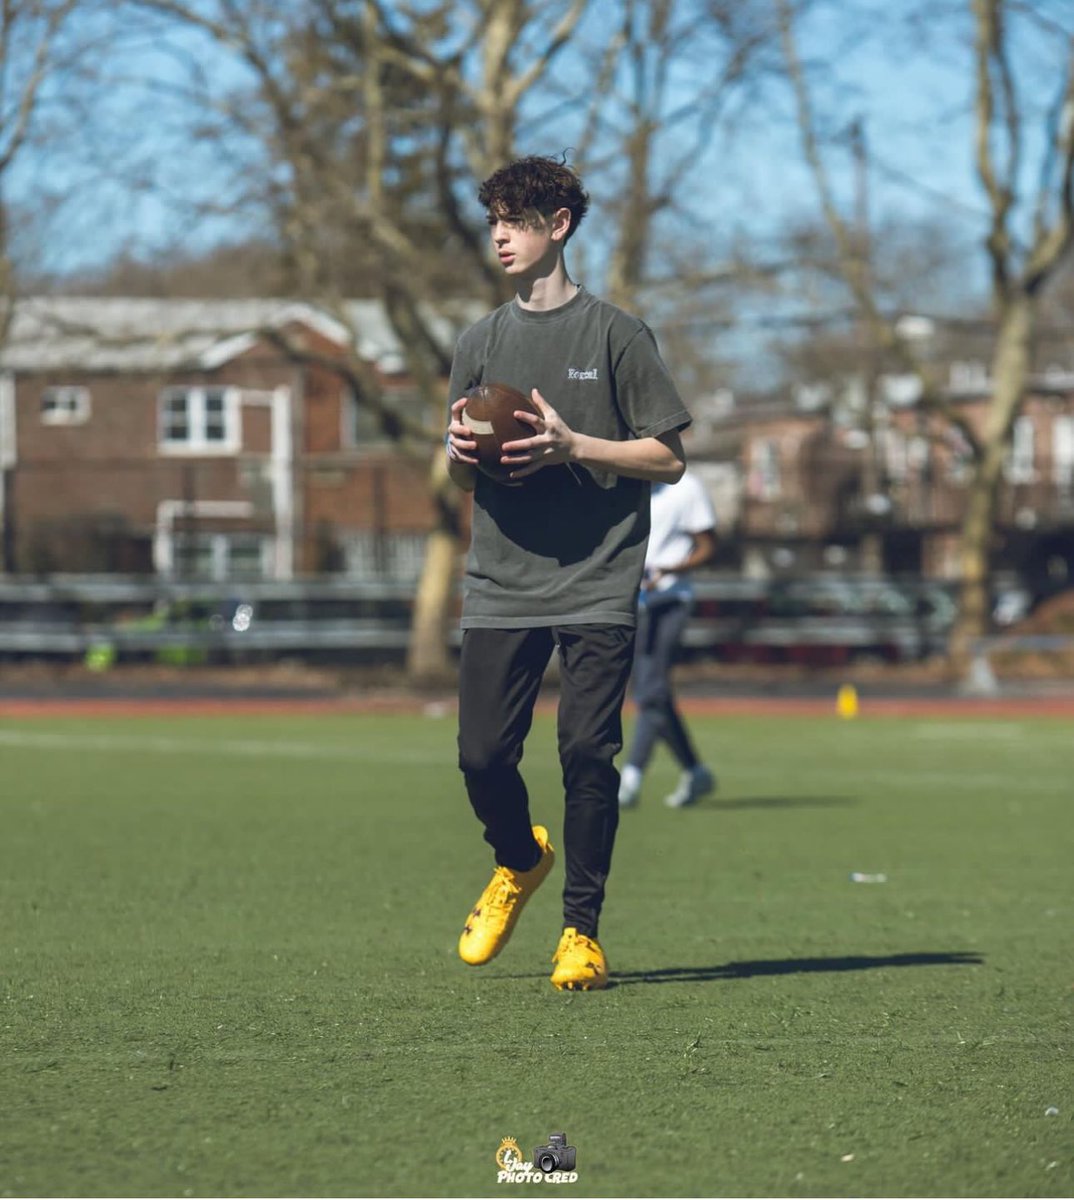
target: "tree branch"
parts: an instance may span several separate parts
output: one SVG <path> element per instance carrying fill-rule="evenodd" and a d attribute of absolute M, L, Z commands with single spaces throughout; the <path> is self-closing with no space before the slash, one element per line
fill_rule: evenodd
<path fill-rule="evenodd" d="M 521 98 L 545 72 L 552 61 L 570 39 L 587 5 L 588 0 L 572 0 L 571 6 L 551 33 L 545 49 L 534 57 L 527 69 L 506 88 L 504 96 L 505 102 L 515 107 Z"/>
<path fill-rule="evenodd" d="M 978 176 L 988 197 L 991 211 L 991 227 L 986 242 L 992 265 L 993 288 L 998 298 L 1003 299 L 1009 294 L 1011 275 L 1011 239 L 1007 221 L 1014 196 L 999 182 L 993 156 L 992 137 L 995 108 L 992 74 L 992 62 L 999 33 L 997 9 L 1000 0 L 973 0 L 976 19 L 975 50 L 976 60 L 975 141 Z"/>
<path fill-rule="evenodd" d="M 811 102 L 794 34 L 794 17 L 789 0 L 777 0 L 780 38 L 794 95 L 803 150 L 817 189 L 826 222 L 835 241 L 840 275 L 850 290 L 865 324 L 875 354 L 889 354 L 899 366 L 920 379 L 922 387 L 921 406 L 939 414 L 959 427 L 977 454 L 982 444 L 971 426 L 952 409 L 936 370 L 917 356 L 892 323 L 881 313 L 872 290 L 867 262 L 855 237 L 837 209 L 829 177 L 819 146 Z M 992 0 L 977 0 L 986 4 Z"/>
<path fill-rule="evenodd" d="M 23 87 L 7 139 L 7 143 L 0 155 L 0 175 L 7 171 L 26 139 L 41 87 L 48 73 L 50 65 L 50 53 L 54 38 L 76 5 L 77 0 L 67 0 L 50 13 L 34 53 L 33 66 Z M 5 14 L 5 42 L 14 18 Z"/>
<path fill-rule="evenodd" d="M 1058 190 L 1058 209 L 1054 224 L 1048 230 L 1042 220 L 1037 229 L 1034 245 L 1030 253 L 1025 272 L 1024 284 L 1026 291 L 1032 294 L 1040 288 L 1069 248 L 1074 234 L 1074 39 L 1072 39 L 1067 71 L 1066 87 L 1058 116 L 1054 150 L 1049 152 L 1060 164 L 1060 178 Z M 1038 198 L 1038 213 L 1042 214 L 1046 203 L 1043 184 L 1041 194 Z"/>

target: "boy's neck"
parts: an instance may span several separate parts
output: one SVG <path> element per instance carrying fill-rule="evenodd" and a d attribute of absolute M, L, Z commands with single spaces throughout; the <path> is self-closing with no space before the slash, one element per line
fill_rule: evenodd
<path fill-rule="evenodd" d="M 534 311 L 549 311 L 565 305 L 575 296 L 580 289 L 569 277 L 562 256 L 558 256 L 554 266 L 545 273 L 540 273 L 531 278 L 519 279 L 516 284 L 516 301 L 524 309 Z"/>

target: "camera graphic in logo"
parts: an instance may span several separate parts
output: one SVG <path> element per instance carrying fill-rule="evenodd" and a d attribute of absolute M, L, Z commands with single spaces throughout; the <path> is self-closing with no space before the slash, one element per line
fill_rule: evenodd
<path fill-rule="evenodd" d="M 570 1172 L 576 1169 L 576 1147 L 567 1144 L 566 1134 L 562 1132 L 549 1133 L 548 1145 L 535 1147 L 533 1161 L 535 1168 L 546 1174 L 556 1171 Z"/>

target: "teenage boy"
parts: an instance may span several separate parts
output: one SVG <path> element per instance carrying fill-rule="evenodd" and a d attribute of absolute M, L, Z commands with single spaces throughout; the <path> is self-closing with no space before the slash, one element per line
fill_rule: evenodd
<path fill-rule="evenodd" d="M 518 769 L 538 692 L 553 646 L 558 648 L 561 684 L 558 717 L 558 745 L 565 793 L 563 931 L 553 959 L 552 984 L 561 989 L 600 989 L 608 983 L 607 959 L 596 937 L 618 820 L 618 774 L 612 762 L 622 746 L 621 713 L 633 655 L 635 604 L 649 529 L 649 484 L 676 481 L 686 468 L 679 432 L 691 422 L 645 323 L 598 299 L 570 279 L 563 250 L 587 211 L 588 197 L 574 171 L 555 158 L 527 157 L 508 164 L 486 179 L 479 191 L 499 264 L 515 286 L 516 296 L 463 333 L 456 348 L 450 382 L 451 409 L 446 442 L 451 478 L 474 495 L 471 542 L 464 579 L 459 695 L 459 762 L 470 801 L 494 853 L 497 869 L 466 921 L 458 953 L 470 965 L 487 963 L 505 947 L 522 908 L 553 866 L 554 852 L 546 828 L 531 825 L 528 792 Z M 465 392 L 479 383 L 503 382 L 531 396 L 541 415 L 516 413 L 534 433 L 502 447 L 513 483 L 502 485 L 476 471 L 476 445 L 465 422 Z"/>

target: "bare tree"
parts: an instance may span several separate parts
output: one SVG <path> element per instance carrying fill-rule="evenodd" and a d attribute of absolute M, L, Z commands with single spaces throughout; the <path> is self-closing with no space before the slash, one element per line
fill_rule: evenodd
<path fill-rule="evenodd" d="M 372 0 L 298 0 L 284 7 L 271 0 L 105 0 L 144 27 L 141 36 L 169 55 L 176 68 L 168 78 L 147 80 L 153 101 L 177 129 L 186 119 L 191 146 L 212 147 L 221 187 L 185 218 L 246 215 L 251 243 L 260 237 L 279 247 L 277 276 L 286 291 L 330 313 L 346 326 L 351 317 L 350 297 L 371 294 L 382 301 L 424 403 L 421 413 L 398 407 L 379 373 L 357 351 L 360 335 L 335 367 L 400 452 L 427 460 L 429 493 L 435 513 L 415 606 L 409 666 L 414 679 L 439 677 L 449 666 L 446 634 L 461 548 L 462 500 L 448 480 L 441 442 L 451 350 L 436 315 L 444 300 L 496 305 L 508 297 L 505 280 L 491 258 L 475 201 L 477 182 L 524 148 L 546 153 L 567 147 L 579 131 L 585 148 L 572 161 L 631 182 L 612 214 L 613 296 L 632 307 L 646 279 L 655 221 L 675 209 L 690 170 L 696 169 L 726 95 L 748 61 L 753 4 L 713 0 L 507 0 L 430 0 L 419 5 Z M 593 87 L 581 55 L 583 30 L 592 44 L 610 27 L 615 33 L 600 50 L 598 86 Z M 152 189 L 154 172 L 143 170 L 135 185 Z M 657 288 L 656 303 L 666 312 L 670 292 Z M 279 344 L 291 355 L 310 353 L 282 339 Z M 218 164 L 235 164 L 230 177 Z"/>
<path fill-rule="evenodd" d="M 866 226 L 843 215 L 837 203 L 819 135 L 811 95 L 796 36 L 796 9 L 790 0 L 776 0 L 786 69 L 793 91 L 802 146 L 836 250 L 838 268 L 860 315 L 870 355 L 884 355 L 920 377 L 923 406 L 957 428 L 972 457 L 973 469 L 961 531 L 961 588 L 959 614 L 950 647 L 951 664 L 959 676 L 967 674 L 974 642 L 988 630 L 989 562 L 1003 468 L 1013 425 L 1028 389 L 1033 340 L 1043 291 L 1071 246 L 1074 208 L 1074 35 L 1033 8 L 1006 0 L 968 0 L 974 33 L 975 146 L 977 174 L 988 202 L 990 217 L 984 243 L 991 269 L 995 332 L 991 357 L 992 394 L 983 428 L 978 430 L 950 406 L 935 364 L 924 361 L 900 332 L 897 316 L 882 307 L 875 288 Z M 1026 96 L 1042 84 L 1038 77 L 1020 79 L 1016 71 L 1011 23 L 1017 14 L 1048 26 L 1047 33 L 1065 47 L 1066 65 L 1053 87 L 1028 233 L 1020 232 L 1017 219 L 1026 202 L 1026 154 L 1037 130 L 1026 126 Z"/>
<path fill-rule="evenodd" d="M 756 4 L 715 0 L 702 4 L 681 0 L 619 0 L 596 9 L 604 41 L 593 87 L 581 96 L 569 94 L 565 108 L 583 114 L 581 140 L 573 161 L 588 179 L 592 156 L 604 164 L 600 176 L 611 174 L 618 200 L 607 206 L 615 232 L 609 266 L 608 292 L 611 300 L 633 310 L 641 307 L 657 217 L 676 208 L 682 186 L 703 156 L 730 92 L 745 77 L 767 29 L 755 18 Z M 552 67 L 566 52 L 587 10 L 587 0 L 560 0 L 533 5 L 521 0 L 476 0 L 470 35 L 478 51 L 472 72 L 463 71 L 468 43 L 457 44 L 452 55 L 431 53 L 428 27 L 377 6 L 378 55 L 436 97 L 442 119 L 436 159 L 437 194 L 449 228 L 485 273 L 490 299 L 506 296 L 502 277 L 491 275 L 483 239 L 475 239 L 456 198 L 451 175 L 465 165 L 464 177 L 478 181 L 515 154 L 527 96 L 539 86 L 554 96 Z M 436 581 L 443 578 L 433 538 L 418 601 L 418 621 L 423 620 L 426 590 L 431 598 L 428 613 L 440 612 L 444 598 Z M 460 4 L 434 7 L 431 20 L 458 23 Z M 431 636 L 413 641 L 412 668 L 420 646 L 434 640 Z M 461 162 L 453 153 L 455 140 L 461 143 Z M 608 163 L 622 163 L 622 172 L 610 172 Z"/>
<path fill-rule="evenodd" d="M 520 0 L 478 0 L 470 9 L 470 33 L 461 43 L 438 46 L 437 33 L 459 23 L 460 5 L 447 3 L 401 21 L 398 15 L 372 0 L 364 6 L 361 44 L 375 69 L 364 72 L 364 95 L 369 144 L 365 193 L 391 284 L 386 293 L 390 316 L 405 345 L 433 350 L 433 341 L 422 319 L 421 267 L 393 227 L 391 201 L 383 184 L 390 151 L 384 72 L 397 71 L 409 88 L 431 98 L 436 107 L 435 187 L 440 209 L 459 246 L 483 276 L 491 299 L 503 299 L 502 282 L 491 273 L 483 239 L 476 237 L 461 208 L 453 178 L 459 169 L 455 143 L 460 139 L 469 179 L 480 180 L 513 156 L 521 103 L 566 45 L 588 2 L 577 0 L 536 9 Z M 459 550 L 459 498 L 448 478 L 444 456 L 437 446 L 428 479 L 438 518 L 428 540 L 422 575 L 416 596 L 409 656 L 410 675 L 416 679 L 440 676 L 446 667 L 446 626 Z M 434 405 L 439 395 L 438 380 L 451 364 L 428 354 L 415 358 L 416 376 Z M 339 30 L 338 10 L 333 0 L 319 0 L 320 8 Z M 463 68 L 471 56 L 478 62 L 472 75 Z M 524 41 L 529 47 L 523 64 L 519 51 Z"/>
<path fill-rule="evenodd" d="M 342 368 L 360 402 L 379 416 L 383 431 L 410 454 L 422 450 L 429 463 L 428 485 L 436 516 L 416 597 L 409 660 L 410 674 L 417 680 L 443 676 L 448 666 L 446 633 L 460 551 L 461 499 L 448 480 L 441 439 L 451 350 L 437 333 L 430 277 L 453 278 L 458 293 L 499 301 L 504 295 L 464 201 L 462 186 L 482 177 L 513 154 L 519 107 L 567 43 L 588 0 L 534 6 L 518 0 L 491 0 L 392 7 L 375 1 L 306 0 L 285 12 L 260 0 L 136 0 L 139 8 L 199 30 L 234 53 L 253 85 L 247 94 L 228 96 L 224 117 L 264 147 L 270 185 L 262 199 L 276 216 L 296 291 L 346 323 L 344 276 L 334 267 L 342 256 L 361 252 L 406 356 L 408 370 L 425 399 L 427 419 L 416 423 L 394 409 L 375 371 L 355 353 Z"/>
<path fill-rule="evenodd" d="M 959 619 L 953 637 L 952 654 L 957 665 L 968 662 L 974 640 L 985 631 L 988 617 L 989 552 L 1005 455 L 1013 426 L 1026 394 L 1043 289 L 1057 271 L 1074 238 L 1074 33 L 1053 29 L 1066 45 L 1066 72 L 1052 91 L 1029 237 L 1023 243 L 1015 226 L 1015 210 L 1024 195 L 1023 164 L 1032 130 L 1026 130 L 1019 87 L 1012 64 L 1010 23 L 1016 6 L 1006 0 L 973 0 L 976 68 L 976 169 L 991 208 L 991 225 L 985 240 L 991 268 L 993 306 L 997 329 L 991 367 L 993 392 L 986 423 L 976 447 L 976 461 L 961 536 L 962 590 Z M 1021 82 L 1023 88 L 1038 86 L 1037 79 Z"/>
<path fill-rule="evenodd" d="M 10 327 L 14 289 L 8 241 L 8 223 L 3 194 L 4 181 L 15 161 L 25 147 L 46 81 L 55 66 L 56 43 L 77 2 L 73 0 L 10 0 L 0 7 L 0 305 L 0 342 Z"/>
<path fill-rule="evenodd" d="M 16 288 L 11 256 L 8 207 L 5 186 L 11 169 L 26 147 L 46 84 L 56 65 L 57 44 L 78 0 L 6 0 L 0 8 L 0 347 L 6 341 L 14 315 Z M 10 570 L 13 560 L 9 515 L 9 487 L 10 449 L 6 444 L 11 418 L 6 410 L 7 398 L 0 390 L 0 570 Z"/>
<path fill-rule="evenodd" d="M 755 4 L 714 2 L 705 6 L 683 0 L 623 0 L 617 33 L 608 43 L 608 53 L 618 52 L 608 63 L 621 80 L 594 114 L 606 128 L 596 150 L 604 161 L 617 167 L 609 171 L 616 194 L 608 206 L 615 220 L 615 235 L 608 268 L 607 293 L 612 302 L 634 312 L 645 305 L 645 293 L 652 276 L 652 253 L 658 220 L 665 213 L 686 224 L 691 216 L 684 192 L 710 146 L 728 100 L 748 79 L 759 49 L 770 36 Z M 687 294 L 704 263 L 695 246 L 690 263 L 676 263 L 676 280 Z"/>

